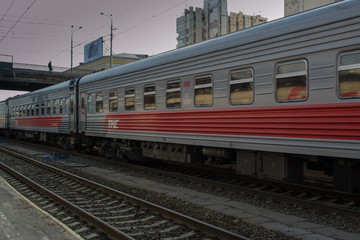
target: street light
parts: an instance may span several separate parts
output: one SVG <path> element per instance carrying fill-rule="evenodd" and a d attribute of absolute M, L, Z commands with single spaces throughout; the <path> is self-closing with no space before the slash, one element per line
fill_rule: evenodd
<path fill-rule="evenodd" d="M 113 25 L 112 14 L 108 15 L 102 12 L 99 14 L 109 17 L 111 20 L 111 26 L 110 41 L 110 68 L 112 68 L 113 57 L 112 53 L 112 49 L 113 33 Z"/>
<path fill-rule="evenodd" d="M 80 29 L 82 29 L 82 26 L 78 27 L 77 29 L 73 30 L 74 26 L 72 24 L 71 27 L 71 72 L 72 74 L 73 64 L 73 36 L 74 32 L 75 32 Z"/>

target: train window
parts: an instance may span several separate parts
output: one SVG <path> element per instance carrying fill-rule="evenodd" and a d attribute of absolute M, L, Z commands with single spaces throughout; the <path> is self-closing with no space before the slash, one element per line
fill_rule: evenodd
<path fill-rule="evenodd" d="M 26 116 L 30 116 L 30 105 L 27 105 L 26 108 Z"/>
<path fill-rule="evenodd" d="M 97 92 L 96 95 L 96 112 L 101 113 L 103 112 L 103 93 L 101 92 Z"/>
<path fill-rule="evenodd" d="M 64 104 L 65 102 L 64 108 L 64 112 L 65 116 L 67 114 L 69 114 L 69 106 L 68 108 L 69 104 L 70 106 L 69 101 L 70 103 L 69 98 L 65 98 Z"/>
<path fill-rule="evenodd" d="M 31 106 L 31 116 L 34 116 L 35 114 L 34 109 L 35 111 L 35 106 L 33 103 Z"/>
<path fill-rule="evenodd" d="M 53 100 L 53 114 L 56 115 L 57 115 L 57 111 L 56 110 L 58 102 L 58 100 Z"/>
<path fill-rule="evenodd" d="M 45 115 L 45 105 L 43 102 L 41 105 L 41 115 Z"/>
<path fill-rule="evenodd" d="M 92 99 L 93 99 L 91 94 L 89 94 L 87 98 L 88 102 L 88 112 L 91 113 L 92 113 Z"/>
<path fill-rule="evenodd" d="M 299 61 L 295 61 L 283 63 L 277 65 L 276 76 L 276 95 L 277 101 L 282 102 L 298 101 L 302 101 L 306 100 L 307 96 L 307 63 L 304 59 Z"/>
<path fill-rule="evenodd" d="M 113 90 L 109 92 L 109 112 L 117 112 L 118 108 L 118 94 L 117 90 Z"/>
<path fill-rule="evenodd" d="M 59 102 L 59 114 L 62 115 L 63 113 L 63 99 L 60 99 Z"/>
<path fill-rule="evenodd" d="M 36 109 L 35 107 L 36 115 L 37 116 L 39 116 L 40 111 L 40 107 L 37 103 L 36 105 Z"/>
<path fill-rule="evenodd" d="M 244 69 L 246 70 L 233 71 L 230 75 L 230 100 L 231 104 L 251 104 L 253 101 L 254 96 L 253 87 L 253 70 L 251 69 Z"/>
<path fill-rule="evenodd" d="M 198 107 L 204 107 L 211 106 L 213 102 L 213 94 L 212 90 L 213 86 L 213 81 L 211 76 L 203 76 L 205 77 L 200 77 L 195 79 L 195 83 L 194 87 L 195 93 L 195 106 Z"/>
<path fill-rule="evenodd" d="M 175 80 L 177 81 L 171 81 L 167 83 L 166 98 L 166 103 L 168 108 L 181 108 L 181 87 L 180 80 Z"/>
<path fill-rule="evenodd" d="M 51 101 L 48 101 L 47 104 L 47 115 L 51 115 Z"/>
<path fill-rule="evenodd" d="M 339 96 L 342 98 L 360 98 L 360 52 L 352 53 L 344 54 L 340 56 L 340 62 L 338 70 L 339 72 L 339 82 L 338 86 Z"/>
<path fill-rule="evenodd" d="M 156 99 L 155 95 L 156 93 L 155 88 L 155 84 L 151 84 L 153 85 L 149 85 L 145 86 L 144 91 L 144 109 L 147 110 L 154 110 L 156 107 Z"/>
<path fill-rule="evenodd" d="M 135 109 L 135 89 L 133 88 L 129 88 L 125 89 L 125 110 L 128 111 L 134 111 Z"/>

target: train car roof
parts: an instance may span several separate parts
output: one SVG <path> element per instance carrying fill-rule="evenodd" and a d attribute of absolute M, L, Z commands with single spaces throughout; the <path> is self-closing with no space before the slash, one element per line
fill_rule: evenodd
<path fill-rule="evenodd" d="M 104 71 L 85 76 L 80 81 L 80 85 L 103 79 L 114 77 L 120 75 L 143 70 L 171 63 L 214 52 L 232 48 L 237 46 L 264 40 L 270 38 L 317 27 L 331 23 L 353 18 L 359 16 L 360 0 L 345 0 L 301 13 L 276 20 L 249 28 L 213 39 L 182 48 L 163 53 L 149 58 L 131 63 Z"/>
<path fill-rule="evenodd" d="M 74 80 L 70 80 L 68 81 L 54 85 L 44 88 L 31 92 L 20 95 L 19 95 L 9 98 L 9 100 L 13 100 L 18 99 L 24 97 L 33 96 L 35 95 L 47 93 L 52 91 L 56 91 L 63 88 L 68 88 L 69 86 Z"/>

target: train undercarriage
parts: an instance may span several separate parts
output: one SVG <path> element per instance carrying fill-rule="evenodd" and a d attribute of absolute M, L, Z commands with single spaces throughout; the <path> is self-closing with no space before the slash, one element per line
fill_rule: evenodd
<path fill-rule="evenodd" d="M 151 159 L 188 164 L 205 164 L 223 168 L 230 168 L 240 174 L 246 175 L 263 179 L 269 179 L 291 183 L 307 183 L 324 187 L 332 188 L 341 191 L 356 193 L 360 193 L 360 160 L 356 159 L 337 158 L 303 155 L 296 155 L 280 153 L 230 149 L 167 143 L 112 139 L 80 136 L 75 134 L 70 135 L 45 133 L 26 131 L 13 131 L 11 135 L 22 140 L 31 139 L 49 143 L 54 143 L 59 147 L 65 149 L 82 149 L 88 152 L 95 152 L 100 155 L 111 159 L 145 161 Z"/>
<path fill-rule="evenodd" d="M 88 149 L 96 151 L 101 155 L 111 158 L 128 159 L 142 161 L 152 159 L 189 164 L 206 164 L 223 168 L 231 168 L 238 173 L 264 179 L 269 179 L 291 183 L 307 183 L 327 187 L 346 192 L 360 193 L 360 160 L 356 159 L 349 159 L 302 155 L 296 155 L 280 153 L 229 149 L 166 143 L 124 140 L 115 140 L 87 138 L 82 145 Z"/>

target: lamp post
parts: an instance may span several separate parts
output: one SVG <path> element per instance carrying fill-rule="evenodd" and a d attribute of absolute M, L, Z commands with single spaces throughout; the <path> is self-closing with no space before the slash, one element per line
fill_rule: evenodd
<path fill-rule="evenodd" d="M 99 14 L 109 17 L 111 21 L 111 24 L 110 28 L 111 26 L 110 39 L 110 68 L 112 68 L 113 57 L 112 52 L 113 52 L 112 50 L 113 34 L 113 23 L 112 14 L 108 15 L 102 12 Z"/>
<path fill-rule="evenodd" d="M 82 29 L 82 26 L 78 27 L 77 29 L 73 30 L 74 26 L 72 24 L 71 27 L 71 72 L 72 74 L 73 64 L 73 36 L 74 32 L 75 32 L 80 29 Z"/>

